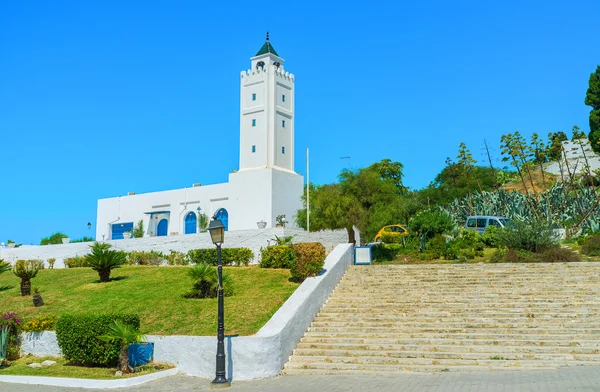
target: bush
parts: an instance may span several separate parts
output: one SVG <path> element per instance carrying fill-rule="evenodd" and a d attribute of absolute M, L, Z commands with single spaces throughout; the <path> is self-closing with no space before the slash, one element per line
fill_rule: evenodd
<path fill-rule="evenodd" d="M 575 262 L 581 259 L 580 255 L 575 252 L 571 249 L 562 247 L 558 245 L 554 245 L 547 248 L 541 253 L 537 255 L 539 262 Z"/>
<path fill-rule="evenodd" d="M 399 252 L 399 248 L 397 246 L 387 245 L 382 243 L 380 244 L 372 245 L 371 249 L 372 253 L 372 258 L 373 262 L 391 261 L 394 260 Z"/>
<path fill-rule="evenodd" d="M 64 263 L 67 268 L 76 268 L 89 267 L 86 260 L 85 256 L 76 256 L 64 259 Z"/>
<path fill-rule="evenodd" d="M 234 265 L 238 266 L 243 265 L 248 265 L 254 257 L 254 253 L 248 248 L 222 248 L 222 265 Z M 210 248 L 206 249 L 197 249 L 188 251 L 187 256 L 191 264 L 202 264 L 217 265 L 217 252 L 216 248 Z"/>
<path fill-rule="evenodd" d="M 83 236 L 82 238 L 71 240 L 70 243 L 76 243 L 89 242 L 93 242 L 95 238 L 87 236 Z"/>
<path fill-rule="evenodd" d="M 490 259 L 490 262 L 525 263 L 534 262 L 574 262 L 580 260 L 580 256 L 575 252 L 569 248 L 564 248 L 558 245 L 551 245 L 546 247 L 543 252 L 536 253 L 525 250 L 511 249 L 499 249 L 494 253 Z"/>
<path fill-rule="evenodd" d="M 546 222 L 533 221 L 525 223 L 526 222 L 515 221 L 513 226 L 498 230 L 498 244 L 509 249 L 530 251 L 534 253 L 541 252 L 555 243 L 555 237 L 551 228 Z"/>
<path fill-rule="evenodd" d="M 135 238 L 142 238 L 144 235 L 145 230 L 144 229 L 144 224 L 143 220 L 139 220 L 134 228 L 133 227 L 132 236 Z"/>
<path fill-rule="evenodd" d="M 167 261 L 169 265 L 188 265 L 189 261 L 185 254 L 177 251 L 171 250 L 169 255 L 165 256 L 167 257 Z"/>
<path fill-rule="evenodd" d="M 380 237 L 382 242 L 390 244 L 393 243 L 401 243 L 402 241 L 402 237 L 404 236 L 395 233 L 391 233 L 383 232 Z"/>
<path fill-rule="evenodd" d="M 15 264 L 13 268 L 13 273 L 21 279 L 20 285 L 21 295 L 24 296 L 29 296 L 31 293 L 31 280 L 37 276 L 38 271 L 44 268 L 43 262 L 36 260 L 18 260 Z"/>
<path fill-rule="evenodd" d="M 19 358 L 20 354 L 20 343 L 21 321 L 14 312 L 11 312 L 0 315 L 0 337 L 8 331 L 8 335 L 5 335 L 6 340 L 5 342 L 6 346 L 2 346 L 2 342 L 0 340 L 0 366 L 4 365 L 4 360 L 15 360 Z M 4 352 L 5 348 L 7 352 Z"/>
<path fill-rule="evenodd" d="M 594 234 L 582 240 L 581 249 L 581 253 L 590 256 L 600 256 L 600 234 Z"/>
<path fill-rule="evenodd" d="M 427 246 L 427 250 L 431 252 L 432 253 L 436 253 L 440 254 L 444 251 L 446 250 L 447 246 L 446 238 L 439 234 L 438 234 L 428 241 Z"/>
<path fill-rule="evenodd" d="M 149 265 L 156 266 L 161 265 L 167 262 L 167 258 L 162 252 L 151 250 L 153 251 L 132 251 L 127 254 L 127 264 L 134 265 Z"/>
<path fill-rule="evenodd" d="M 293 280 L 303 281 L 308 277 L 317 275 L 323 268 L 326 255 L 325 247 L 320 243 L 300 243 L 292 245 L 292 246 L 297 258 L 296 262 L 292 265 L 291 272 Z"/>
<path fill-rule="evenodd" d="M 288 245 L 278 245 L 274 246 L 270 246 L 261 249 L 261 257 L 260 268 L 283 268 L 290 269 L 297 260 L 296 254 L 292 246 Z"/>
<path fill-rule="evenodd" d="M 47 237 L 42 238 L 40 242 L 40 245 L 58 244 L 62 244 L 62 238 L 67 238 L 69 237 L 65 234 L 60 232 L 57 232 Z"/>
<path fill-rule="evenodd" d="M 185 298 L 215 298 L 218 294 L 218 273 L 217 268 L 206 263 L 200 263 L 188 270 L 188 275 L 193 279 L 193 285 L 192 290 L 184 295 Z M 233 295 L 233 279 L 227 271 L 223 270 L 222 276 L 223 286 L 223 292 L 224 296 L 228 296 Z"/>
<path fill-rule="evenodd" d="M 417 234 L 425 239 L 432 238 L 437 234 L 449 234 L 454 230 L 456 226 L 450 215 L 445 211 L 426 210 L 419 213 L 410 220 L 409 225 L 410 231 Z"/>
<path fill-rule="evenodd" d="M 499 229 L 495 226 L 491 226 L 486 227 L 483 233 L 482 233 L 480 237 L 485 246 L 489 247 L 494 248 L 498 247 L 498 233 Z"/>
<path fill-rule="evenodd" d="M 105 335 L 110 332 L 110 326 L 117 320 L 129 325 L 138 331 L 140 327 L 140 320 L 138 315 L 134 314 L 105 314 L 103 315 L 64 315 L 59 318 L 56 323 L 56 333 L 59 346 L 62 351 L 64 357 L 68 360 L 78 364 L 89 366 L 113 366 L 117 364 L 120 348 L 120 342 L 116 341 L 108 342 L 103 342 L 98 339 L 98 336 Z"/>
<path fill-rule="evenodd" d="M 113 269 L 121 267 L 127 261 L 125 252 L 113 250 L 110 244 L 96 242 L 90 246 L 92 252 L 86 256 L 86 262 L 92 269 L 98 273 L 100 282 L 108 282 L 110 277 L 111 272 Z"/>
<path fill-rule="evenodd" d="M 54 258 L 50 258 L 47 260 L 49 267 L 49 269 L 53 269 L 54 267 L 54 263 L 55 265 L 56 259 Z"/>
<path fill-rule="evenodd" d="M 39 316 L 24 323 L 22 327 L 23 331 L 28 332 L 40 332 L 48 330 L 55 330 L 56 318 L 54 315 L 42 315 L 44 316 Z"/>

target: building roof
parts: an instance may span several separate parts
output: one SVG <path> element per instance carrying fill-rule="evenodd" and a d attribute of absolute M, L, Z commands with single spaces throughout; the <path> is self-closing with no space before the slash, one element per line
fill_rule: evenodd
<path fill-rule="evenodd" d="M 261 48 L 256 55 L 257 56 L 263 55 L 269 53 L 279 57 L 279 56 L 272 45 L 271 44 L 268 40 L 268 37 L 267 40 L 263 46 Z"/>

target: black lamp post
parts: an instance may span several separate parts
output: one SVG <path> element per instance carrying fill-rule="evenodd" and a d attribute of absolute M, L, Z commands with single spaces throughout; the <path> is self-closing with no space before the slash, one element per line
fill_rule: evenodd
<path fill-rule="evenodd" d="M 222 267 L 221 246 L 224 241 L 224 234 L 225 228 L 221 221 L 213 217 L 213 219 L 210 223 L 208 229 L 210 233 L 212 241 L 217 246 L 218 268 L 218 324 L 217 337 L 218 341 L 216 359 L 216 376 L 211 384 L 211 388 L 226 388 L 231 386 L 230 381 L 226 378 L 225 361 L 224 338 L 224 298 L 222 278 Z"/>
<path fill-rule="evenodd" d="M 88 229 L 91 229 L 92 224 L 90 223 L 92 222 L 88 222 L 87 225 Z"/>

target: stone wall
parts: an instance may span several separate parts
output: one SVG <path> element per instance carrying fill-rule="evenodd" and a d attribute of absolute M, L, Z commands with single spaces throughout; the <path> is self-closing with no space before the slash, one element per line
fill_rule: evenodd
<path fill-rule="evenodd" d="M 311 232 L 296 229 L 273 228 L 269 229 L 261 229 L 230 231 L 226 232 L 223 248 L 239 248 L 244 247 L 249 248 L 254 252 L 255 257 L 252 263 L 257 264 L 260 260 L 260 249 L 274 243 L 275 236 L 282 237 L 291 235 L 294 237 L 293 242 L 321 242 L 330 251 L 339 244 L 347 242 L 347 234 L 346 230 Z M 184 253 L 192 249 L 215 248 L 208 233 L 158 237 L 133 238 L 125 240 L 105 241 L 117 249 L 127 251 L 159 251 L 167 254 L 172 250 Z M 19 259 L 35 259 L 46 261 L 50 258 L 56 258 L 55 268 L 64 268 L 64 259 L 76 256 L 82 256 L 88 253 L 90 243 L 74 243 L 66 244 L 39 246 L 24 246 L 17 248 L 0 248 L 0 259 L 13 263 Z"/>
<path fill-rule="evenodd" d="M 354 249 L 352 244 L 339 244 L 327 257 L 322 273 L 318 276 L 305 280 L 267 323 L 254 336 L 227 337 L 225 341 L 227 373 L 228 378 L 232 380 L 240 380 L 261 378 L 275 376 L 280 372 L 297 344 L 348 268 L 354 260 Z M 155 347 L 154 360 L 174 365 L 184 374 L 208 378 L 214 377 L 216 348 L 216 336 L 150 336 L 147 341 L 154 342 Z M 30 353 L 38 356 L 51 355 L 55 356 L 60 355 L 55 333 L 46 331 L 42 333 L 23 333 L 22 355 Z"/>

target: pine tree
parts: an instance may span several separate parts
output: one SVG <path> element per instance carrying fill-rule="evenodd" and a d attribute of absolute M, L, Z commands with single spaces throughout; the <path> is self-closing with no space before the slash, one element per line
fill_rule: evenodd
<path fill-rule="evenodd" d="M 600 153 L 600 66 L 598 66 L 595 72 L 591 74 L 588 82 L 589 86 L 586 95 L 584 103 L 593 108 L 590 112 L 589 119 L 590 132 L 588 138 L 594 152 Z"/>

